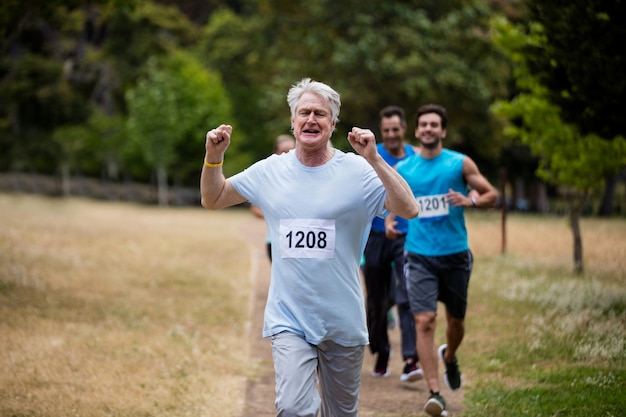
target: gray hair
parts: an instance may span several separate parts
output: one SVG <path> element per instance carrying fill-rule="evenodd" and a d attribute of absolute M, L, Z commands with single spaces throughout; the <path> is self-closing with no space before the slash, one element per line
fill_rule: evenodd
<path fill-rule="evenodd" d="M 339 121 L 338 117 L 341 105 L 340 96 L 336 91 L 326 84 L 316 81 L 314 81 L 309 78 L 305 78 L 291 87 L 287 95 L 287 101 L 290 108 L 292 120 L 295 117 L 297 104 L 302 94 L 309 92 L 317 95 L 329 102 L 331 110 L 331 120 L 335 123 Z"/>

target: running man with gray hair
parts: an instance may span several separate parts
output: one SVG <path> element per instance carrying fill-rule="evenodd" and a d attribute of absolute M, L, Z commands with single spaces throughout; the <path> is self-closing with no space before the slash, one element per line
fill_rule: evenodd
<path fill-rule="evenodd" d="M 277 416 L 323 416 L 357 416 L 358 400 L 365 346 L 368 342 L 363 293 L 360 282 L 359 264 L 363 246 L 373 218 L 386 209 L 406 218 L 414 218 L 420 209 L 407 184 L 377 153 L 375 136 L 370 130 L 353 127 L 346 137 L 357 154 L 344 152 L 328 145 L 339 117 L 340 95 L 328 85 L 306 78 L 290 88 L 287 98 L 291 113 L 291 127 L 297 143 L 294 151 L 269 157 L 255 163 L 247 169 L 227 179 L 223 175 L 221 167 L 233 133 L 231 125 L 221 125 L 207 133 L 205 158 L 200 185 L 203 207 L 215 210 L 248 201 L 263 210 L 272 240 L 271 281 L 265 310 L 263 336 L 271 339 L 275 371 Z"/>

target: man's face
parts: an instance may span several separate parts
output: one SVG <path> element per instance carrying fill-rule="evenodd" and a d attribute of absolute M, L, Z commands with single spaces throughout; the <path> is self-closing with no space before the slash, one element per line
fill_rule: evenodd
<path fill-rule="evenodd" d="M 402 149 L 403 145 L 403 141 L 407 125 L 403 124 L 399 116 L 394 115 L 390 117 L 382 117 L 380 124 L 380 128 L 382 136 L 382 142 L 384 147 L 391 153 Z"/>
<path fill-rule="evenodd" d="M 311 93 L 304 93 L 300 98 L 296 107 L 295 115 L 291 121 L 294 134 L 300 144 L 304 147 L 317 147 L 321 145 L 326 146 L 336 125 L 332 120 L 330 105 L 318 95 Z"/>
<path fill-rule="evenodd" d="M 424 148 L 430 149 L 434 149 L 441 145 L 442 140 L 446 137 L 446 130 L 441 127 L 441 117 L 435 113 L 427 113 L 420 116 L 415 132 L 415 136 L 416 138 Z"/>

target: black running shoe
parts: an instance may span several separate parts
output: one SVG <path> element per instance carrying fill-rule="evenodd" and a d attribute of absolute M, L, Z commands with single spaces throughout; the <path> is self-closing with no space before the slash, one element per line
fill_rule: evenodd
<path fill-rule="evenodd" d="M 448 345 L 444 344 L 439 347 L 438 353 L 440 358 L 444 364 L 446 369 L 444 376 L 445 384 L 452 390 L 458 390 L 461 386 L 461 373 L 459 369 L 457 360 L 455 356 L 451 362 L 447 362 L 444 358 L 445 352 Z"/>
<path fill-rule="evenodd" d="M 432 393 L 426 403 L 425 402 L 424 411 L 431 416 L 436 417 L 443 417 L 447 416 L 447 411 L 445 410 L 446 406 L 444 398 L 440 394 Z"/>

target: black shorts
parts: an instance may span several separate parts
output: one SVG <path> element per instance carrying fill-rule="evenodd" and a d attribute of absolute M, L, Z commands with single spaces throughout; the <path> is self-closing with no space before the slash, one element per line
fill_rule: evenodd
<path fill-rule="evenodd" d="M 409 252 L 407 254 L 405 267 L 409 299 L 411 310 L 414 314 L 437 311 L 437 302 L 441 301 L 446 307 L 451 316 L 462 320 L 466 313 L 469 282 L 473 265 L 473 259 L 470 249 L 459 253 L 442 256 L 424 256 Z"/>

